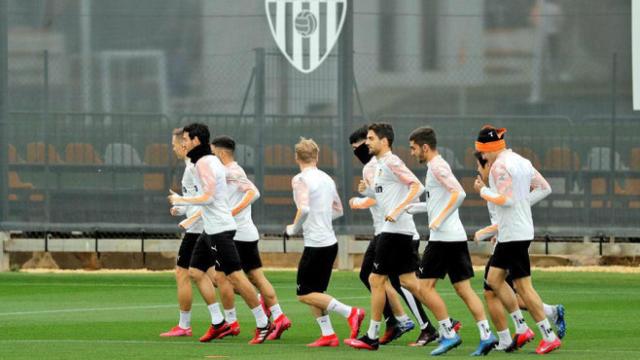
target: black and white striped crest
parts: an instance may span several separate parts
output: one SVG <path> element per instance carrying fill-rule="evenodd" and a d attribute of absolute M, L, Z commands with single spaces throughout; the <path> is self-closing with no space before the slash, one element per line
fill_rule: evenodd
<path fill-rule="evenodd" d="M 331 51 L 339 36 L 346 16 L 347 0 L 265 0 L 266 13 L 272 34 L 278 46 L 284 55 L 295 68 L 304 73 L 309 73 L 313 71 L 324 61 Z"/>

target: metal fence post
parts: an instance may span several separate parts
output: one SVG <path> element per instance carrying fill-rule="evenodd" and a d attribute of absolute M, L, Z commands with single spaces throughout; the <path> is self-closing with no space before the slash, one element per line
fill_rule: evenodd
<path fill-rule="evenodd" d="M 10 238 L 9 233 L 0 231 L 0 272 L 10 271 L 10 261 L 9 254 L 4 252 L 4 245 L 6 240 L 7 242 Z M 2 0 L 0 0 L 1 3 Z"/>
<path fill-rule="evenodd" d="M 8 0 L 0 0 L 0 180 L 0 218 L 0 223 L 8 220 L 8 212 L 9 208 L 8 193 L 8 131 L 9 127 L 8 122 L 8 32 L 7 28 L 8 16 Z"/>
<path fill-rule="evenodd" d="M 616 145 L 616 122 L 617 88 L 617 53 L 614 52 L 612 56 L 612 72 L 611 95 L 611 134 L 610 157 L 610 179 L 608 183 L 608 188 L 609 200 L 611 204 L 610 218 L 611 228 L 615 227 L 615 195 L 616 169 L 615 159 Z"/>
<path fill-rule="evenodd" d="M 254 104 L 254 114 L 257 145 L 256 143 L 255 172 L 255 180 L 256 186 L 260 189 L 264 189 L 264 149 L 265 145 L 264 140 L 265 106 L 265 48 L 255 48 L 255 55 Z M 264 222 L 265 206 L 263 201 L 259 201 L 260 206 L 256 206 L 258 222 Z"/>
<path fill-rule="evenodd" d="M 353 16 L 354 2 L 353 0 L 348 3 L 346 17 L 341 36 L 339 40 L 338 53 L 338 114 L 336 127 L 338 146 L 337 146 L 339 157 L 342 161 L 342 186 L 343 190 L 341 194 L 343 205 L 346 205 L 351 194 L 353 174 L 353 170 L 350 152 L 347 142 L 348 137 L 353 128 L 353 101 L 354 79 L 353 58 L 354 54 L 353 43 Z M 349 233 L 352 222 L 352 213 L 346 210 L 343 221 L 344 227 L 343 232 Z"/>
<path fill-rule="evenodd" d="M 48 130 L 50 118 L 50 104 L 49 97 L 50 93 L 49 80 L 49 54 L 46 48 L 43 52 L 43 110 L 42 114 L 43 130 L 44 157 L 45 171 L 45 177 L 44 181 L 45 187 L 45 217 L 47 229 L 51 222 L 50 193 L 50 178 L 51 174 L 50 169 L 49 148 L 50 144 Z"/>

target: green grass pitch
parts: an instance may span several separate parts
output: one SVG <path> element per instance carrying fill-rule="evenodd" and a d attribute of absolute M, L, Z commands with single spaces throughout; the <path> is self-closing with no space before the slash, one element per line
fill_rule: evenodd
<path fill-rule="evenodd" d="M 194 287 L 193 325 L 194 337 L 163 339 L 157 335 L 176 324 L 178 315 L 174 281 L 171 274 L 44 274 L 0 273 L 0 359 L 169 359 L 173 360 L 218 358 L 239 359 L 424 359 L 434 347 L 412 348 L 405 345 L 417 337 L 417 329 L 376 352 L 354 350 L 342 344 L 337 348 L 309 349 L 304 346 L 319 336 L 319 329 L 308 309 L 295 301 L 295 272 L 284 271 L 267 273 L 277 291 L 283 308 L 293 322 L 293 327 L 283 335 L 282 340 L 256 346 L 247 345 L 255 325 L 250 312 L 238 296 L 237 305 L 242 331 L 240 336 L 204 344 L 198 343 L 197 339 L 206 329 L 210 317 Z M 568 332 L 561 349 L 547 356 L 560 359 L 640 359 L 640 274 L 534 272 L 534 283 L 546 303 L 563 303 L 567 310 Z M 452 316 L 462 321 L 463 345 L 447 354 L 446 358 L 466 359 L 477 345 L 478 335 L 475 323 L 459 298 L 446 279 L 438 284 Z M 344 302 L 369 309 L 368 291 L 361 285 L 356 272 L 335 272 L 328 292 Z M 517 354 L 491 353 L 490 358 L 533 358 L 539 336 L 536 328 L 536 339 Z M 332 314 L 332 321 L 341 341 L 348 333 L 346 323 L 341 317 Z M 475 273 L 474 288 L 481 291 L 481 273 Z M 529 326 L 536 326 L 527 314 Z M 363 326 L 365 332 L 369 319 L 368 315 Z"/>

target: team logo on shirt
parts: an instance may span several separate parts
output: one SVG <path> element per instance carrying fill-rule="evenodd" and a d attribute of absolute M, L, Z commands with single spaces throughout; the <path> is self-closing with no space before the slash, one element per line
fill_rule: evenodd
<path fill-rule="evenodd" d="M 379 185 L 378 184 L 375 188 L 375 192 L 378 193 L 382 193 L 383 191 L 383 187 Z"/>

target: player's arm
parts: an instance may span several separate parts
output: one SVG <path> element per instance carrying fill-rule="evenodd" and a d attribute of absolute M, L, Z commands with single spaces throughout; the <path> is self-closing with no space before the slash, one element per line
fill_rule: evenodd
<path fill-rule="evenodd" d="M 368 197 L 354 197 L 349 200 L 349 204 L 350 208 L 354 210 L 358 210 L 367 209 L 373 206 L 377 203 L 375 199 Z"/>
<path fill-rule="evenodd" d="M 187 206 L 185 205 L 179 205 L 175 206 L 172 206 L 170 210 L 170 214 L 173 216 L 183 216 L 185 215 L 187 210 Z"/>
<path fill-rule="evenodd" d="M 496 190 L 491 189 L 483 183 L 480 192 L 480 196 L 487 201 L 502 207 L 509 207 L 513 205 L 513 193 L 512 178 L 506 168 L 503 164 L 495 164 L 492 168 L 490 174 L 493 178 L 496 185 Z"/>
<path fill-rule="evenodd" d="M 186 230 L 190 229 L 201 217 L 202 215 L 202 210 L 199 210 L 191 216 L 184 220 L 179 223 L 180 227 Z"/>
<path fill-rule="evenodd" d="M 335 185 L 333 188 L 333 192 L 332 213 L 332 220 L 334 220 L 343 216 L 344 212 L 343 206 L 341 202 L 341 200 L 336 188 L 335 189 Z"/>
<path fill-rule="evenodd" d="M 477 231 L 474 236 L 474 240 L 477 241 L 482 241 L 490 239 L 498 234 L 498 226 L 497 224 L 493 224 L 489 226 L 488 226 Z"/>
<path fill-rule="evenodd" d="M 405 209 L 405 211 L 409 214 L 413 215 L 428 212 L 427 202 L 413 202 L 408 205 Z"/>
<path fill-rule="evenodd" d="M 256 186 L 243 174 L 240 174 L 243 176 L 239 176 L 233 181 L 237 181 L 238 185 L 238 189 L 244 193 L 243 197 L 239 203 L 234 205 L 232 209 L 232 215 L 235 216 L 247 207 L 255 202 L 260 196 L 260 194 Z"/>
<path fill-rule="evenodd" d="M 550 195 L 552 191 L 551 187 L 544 177 L 534 168 L 531 181 L 532 192 L 531 190 L 528 196 L 530 205 L 532 206 L 545 198 Z"/>
<path fill-rule="evenodd" d="M 372 187 L 374 181 L 375 167 L 365 165 L 365 167 L 363 170 L 363 178 L 360 183 L 358 189 L 360 194 L 366 197 L 375 199 L 375 192 Z"/>
<path fill-rule="evenodd" d="M 435 178 L 443 187 L 447 189 L 450 195 L 446 206 L 431 222 L 429 228 L 436 231 L 444 221 L 454 212 L 459 208 L 465 199 L 466 195 L 462 187 L 449 168 L 443 167 L 438 167 L 432 170 Z"/>
<path fill-rule="evenodd" d="M 190 197 L 181 196 L 172 192 L 168 198 L 172 205 L 203 205 L 211 203 L 215 194 L 216 184 L 216 180 L 212 170 L 204 161 L 200 161 L 195 165 L 200 177 L 203 187 L 203 191 L 201 195 Z"/>
<path fill-rule="evenodd" d="M 286 233 L 290 236 L 300 232 L 302 225 L 307 219 L 309 212 L 309 189 L 301 177 L 297 176 L 292 179 L 293 195 L 297 210 L 296 215 L 292 224 L 286 226 Z"/>
<path fill-rule="evenodd" d="M 405 208 L 424 192 L 424 187 L 418 179 L 406 166 L 402 161 L 397 158 L 390 161 L 387 165 L 393 173 L 399 180 L 401 182 L 409 187 L 409 191 L 407 195 L 394 209 L 391 213 L 386 216 L 385 220 L 393 222 L 405 209 Z"/>

